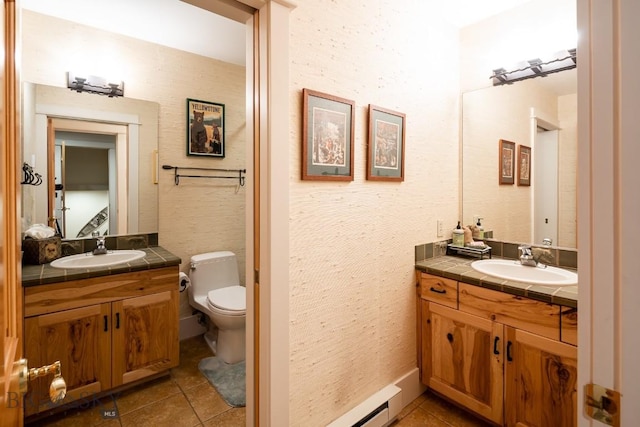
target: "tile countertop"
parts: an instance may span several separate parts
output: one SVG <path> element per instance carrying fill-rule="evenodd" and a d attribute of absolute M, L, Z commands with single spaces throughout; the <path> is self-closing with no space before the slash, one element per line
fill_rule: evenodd
<path fill-rule="evenodd" d="M 170 252 L 159 246 L 138 249 L 146 252 L 146 256 L 137 260 L 106 267 L 99 267 L 80 269 L 62 269 L 53 267 L 49 264 L 33 265 L 23 265 L 22 270 L 22 283 L 23 287 L 47 284 L 123 273 L 180 265 L 182 260 Z"/>
<path fill-rule="evenodd" d="M 550 303 L 577 308 L 578 286 L 545 286 L 507 280 L 483 274 L 473 269 L 470 264 L 478 259 L 457 256 L 444 255 L 418 261 L 414 264 L 416 269 L 426 273 L 451 279 L 470 284 Z"/>

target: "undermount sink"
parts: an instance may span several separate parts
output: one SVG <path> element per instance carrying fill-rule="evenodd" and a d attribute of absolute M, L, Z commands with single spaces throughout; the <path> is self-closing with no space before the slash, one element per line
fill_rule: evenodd
<path fill-rule="evenodd" d="M 81 254 L 64 257 L 55 260 L 50 263 L 52 267 L 64 269 L 74 269 L 100 267 L 105 267 L 133 261 L 142 258 L 147 254 L 143 251 L 137 250 L 115 250 L 113 251 L 108 251 L 106 254 L 94 255 L 90 252 Z"/>
<path fill-rule="evenodd" d="M 486 259 L 472 262 L 471 267 L 478 272 L 504 279 L 542 285 L 553 286 L 569 286 L 578 284 L 578 275 L 572 271 L 550 266 L 543 267 L 523 266 L 519 261 L 498 259 Z"/>

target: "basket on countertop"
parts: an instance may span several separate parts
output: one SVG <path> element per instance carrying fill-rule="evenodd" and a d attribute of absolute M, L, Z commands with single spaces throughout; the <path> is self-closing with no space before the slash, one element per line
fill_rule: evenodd
<path fill-rule="evenodd" d="M 30 237 L 26 237 L 23 241 L 22 245 L 23 253 L 23 263 L 30 264 L 41 264 L 50 263 L 61 256 L 61 240 L 60 236 L 52 236 L 52 237 L 40 239 L 34 239 Z"/>

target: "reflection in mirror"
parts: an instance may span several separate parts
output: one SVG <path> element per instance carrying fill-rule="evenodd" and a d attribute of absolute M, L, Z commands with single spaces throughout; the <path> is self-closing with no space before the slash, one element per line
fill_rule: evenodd
<path fill-rule="evenodd" d="M 47 169 L 54 170 L 54 189 L 53 193 L 55 225 L 61 235 L 68 238 L 81 238 L 97 233 L 102 235 L 117 234 L 117 230 L 126 229 L 126 222 L 118 225 L 118 209 L 126 210 L 126 188 L 127 184 L 126 159 L 117 159 L 117 152 L 126 152 L 126 126 L 95 122 L 55 119 L 51 121 L 55 140 L 53 157 L 49 149 Z"/>
<path fill-rule="evenodd" d="M 551 238 L 554 246 L 577 248 L 576 225 L 577 108 L 577 92 L 576 69 L 507 85 L 485 88 L 464 93 L 462 99 L 462 208 L 463 224 L 474 224 L 477 217 L 481 217 L 485 230 L 492 230 L 494 239 L 505 241 L 542 243 L 543 238 Z M 517 178 L 513 185 L 498 185 L 498 148 L 500 139 L 505 139 L 526 147 L 531 147 L 531 186 L 518 185 Z"/>
<path fill-rule="evenodd" d="M 127 98 L 111 98 L 74 92 L 64 88 L 25 83 L 23 89 L 23 159 L 44 177 L 42 186 L 22 186 L 22 204 L 23 228 L 36 223 L 48 224 L 58 229 L 65 238 L 90 236 L 94 232 L 113 235 L 118 234 L 158 232 L 157 160 L 159 107 L 157 103 Z"/>

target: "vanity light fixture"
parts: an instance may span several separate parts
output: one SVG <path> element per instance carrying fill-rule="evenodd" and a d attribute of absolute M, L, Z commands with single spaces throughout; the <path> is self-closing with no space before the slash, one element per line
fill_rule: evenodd
<path fill-rule="evenodd" d="M 106 95 L 109 97 L 115 97 L 124 96 L 124 82 L 108 82 L 105 78 L 97 76 L 90 76 L 84 77 L 76 76 L 73 72 L 68 72 L 68 83 L 67 87 L 72 90 L 79 92 L 86 92 L 95 94 Z"/>
<path fill-rule="evenodd" d="M 533 59 L 520 63 L 516 69 L 508 71 L 504 68 L 494 69 L 491 77 L 493 81 L 493 86 L 498 86 L 536 77 L 544 77 L 549 74 L 571 69 L 577 67 L 576 49 L 569 49 L 557 53 L 549 60 L 545 62 L 538 58 Z"/>

